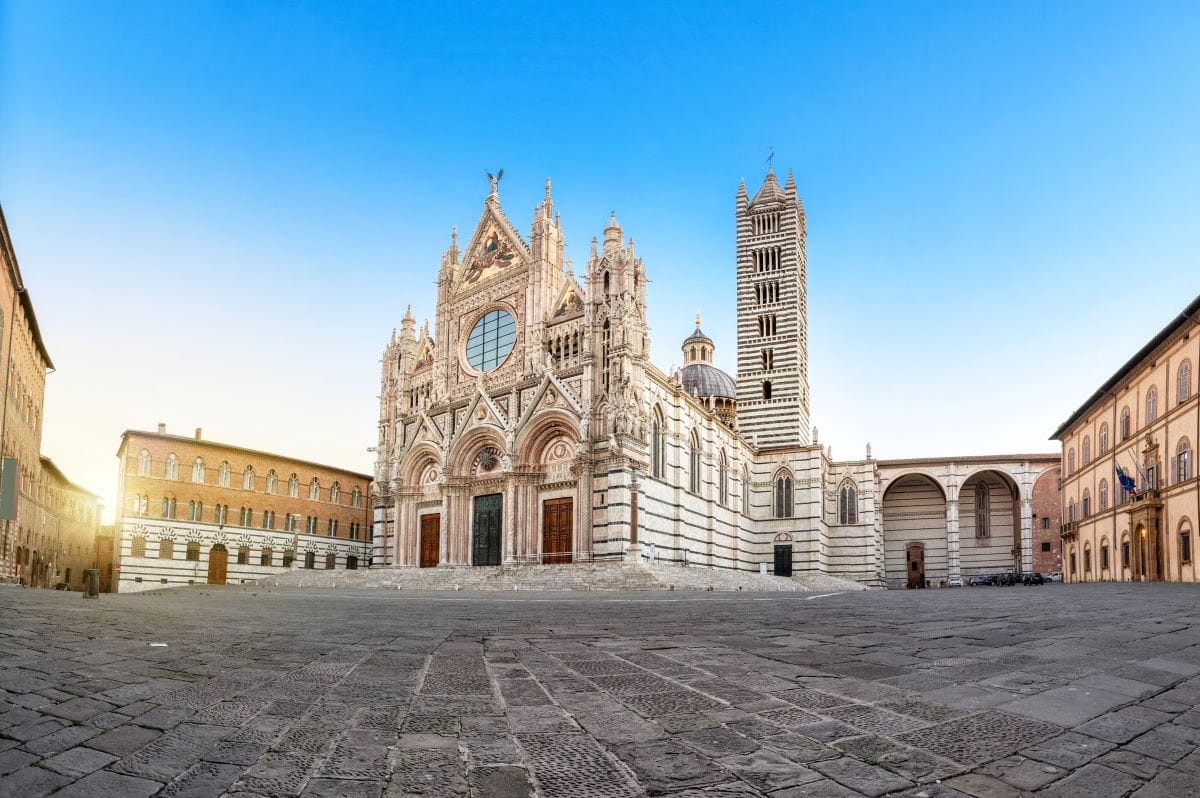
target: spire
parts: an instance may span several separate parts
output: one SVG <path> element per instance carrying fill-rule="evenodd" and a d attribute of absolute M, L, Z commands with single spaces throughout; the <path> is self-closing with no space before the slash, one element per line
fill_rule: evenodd
<path fill-rule="evenodd" d="M 403 320 L 404 323 L 413 324 L 414 320 L 411 309 L 411 304 L 409 304 L 404 315 Z"/>
<path fill-rule="evenodd" d="M 620 225 L 615 216 L 615 210 L 611 212 L 610 221 L 604 230 L 604 250 L 615 249 L 619 249 L 622 241 L 622 230 Z"/>
<path fill-rule="evenodd" d="M 785 186 L 785 191 L 795 192 L 796 188 L 793 172 L 790 168 L 788 174 L 787 180 Z"/>
<path fill-rule="evenodd" d="M 597 239 L 594 235 L 591 242 L 590 251 L 590 260 L 592 261 L 596 260 L 597 256 Z"/>
<path fill-rule="evenodd" d="M 414 329 L 415 321 L 411 311 L 411 305 L 409 305 L 402 320 L 400 340 L 410 340 L 414 338 Z"/>

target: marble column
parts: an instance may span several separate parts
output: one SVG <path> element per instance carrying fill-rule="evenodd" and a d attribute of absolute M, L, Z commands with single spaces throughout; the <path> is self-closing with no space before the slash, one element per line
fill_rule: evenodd
<path fill-rule="evenodd" d="M 1020 507 L 1021 541 L 1020 559 L 1022 571 L 1027 573 L 1033 571 L 1033 534 L 1032 501 L 1030 496 L 1022 498 Z"/>
<path fill-rule="evenodd" d="M 948 578 L 961 578 L 960 543 L 959 508 L 956 489 L 949 489 L 946 505 L 946 534 Z"/>

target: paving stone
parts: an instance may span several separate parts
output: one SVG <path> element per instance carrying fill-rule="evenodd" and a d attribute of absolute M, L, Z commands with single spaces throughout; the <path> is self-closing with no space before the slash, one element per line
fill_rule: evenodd
<path fill-rule="evenodd" d="M 301 798 L 382 798 L 384 787 L 383 783 L 314 778 L 309 780 L 301 794 Z"/>
<path fill-rule="evenodd" d="M 616 746 L 613 750 L 632 771 L 643 788 L 652 794 L 667 793 L 683 789 L 716 784 L 731 779 L 730 774 L 707 758 L 698 754 L 692 749 L 674 740 Z M 542 774 L 535 769 L 535 773 L 540 784 Z M 527 741 L 521 740 L 523 747 Z"/>
<path fill-rule="evenodd" d="M 841 784 L 864 795 L 874 798 L 888 792 L 912 786 L 912 782 L 881 768 L 860 761 L 850 757 L 843 757 L 838 759 L 817 762 L 812 765 L 813 769 Z"/>
<path fill-rule="evenodd" d="M 1142 707 L 1132 706 L 1099 717 L 1074 728 L 1078 732 L 1116 743 L 1125 743 L 1159 725 L 1171 721 L 1170 715 Z"/>
<path fill-rule="evenodd" d="M 16 798 L 41 798 L 49 795 L 72 782 L 72 778 L 35 766 L 28 766 L 0 778 L 0 795 Z"/>
<path fill-rule="evenodd" d="M 44 760 L 41 766 L 67 776 L 80 777 L 104 767 L 117 760 L 116 756 L 90 748 L 76 747 Z"/>
<path fill-rule="evenodd" d="M 21 769 L 38 761 L 42 757 L 26 751 L 11 749 L 0 753 L 0 775 L 5 775 Z"/>
<path fill-rule="evenodd" d="M 157 798 L 216 798 L 224 794 L 229 786 L 235 782 L 242 771 L 241 767 L 231 764 L 221 764 L 209 762 L 200 762 L 185 771 L 175 780 L 166 786 Z"/>
<path fill-rule="evenodd" d="M 43 707 L 40 711 L 45 714 L 51 715 L 75 722 L 81 722 L 101 713 L 110 711 L 116 707 L 112 704 L 91 698 L 81 697 L 48 707 Z"/>
<path fill-rule="evenodd" d="M 1068 770 L 1073 770 L 1081 767 L 1116 747 L 1114 743 L 1073 732 L 1067 732 L 1020 750 L 1021 755 Z"/>
<path fill-rule="evenodd" d="M 161 732 L 132 725 L 125 725 L 102 733 L 88 740 L 86 746 L 118 756 L 125 756 L 134 752 L 161 736 Z"/>
<path fill-rule="evenodd" d="M 1088 798 L 1121 798 L 1142 785 L 1142 781 L 1126 773 L 1094 763 L 1086 766 L 1048 787 L 1039 794 L 1052 798 L 1079 798 L 1084 795 Z"/>
<path fill-rule="evenodd" d="M 1172 769 L 1162 771 L 1149 782 L 1132 794 L 1131 798 L 1200 798 L 1200 783 L 1195 774 L 1187 773 Z"/>
<path fill-rule="evenodd" d="M 823 778 L 818 780 L 809 782 L 772 793 L 770 798 L 863 798 L 863 794 L 855 790 L 850 789 L 830 779 Z"/>
<path fill-rule="evenodd" d="M 780 754 L 768 749 L 762 749 L 743 754 L 736 754 L 720 758 L 716 761 L 721 767 L 731 772 L 750 785 L 763 792 L 770 792 L 797 785 L 819 780 L 822 776 L 811 769 L 801 766 Z"/>
<path fill-rule="evenodd" d="M 978 769 L 979 773 L 994 776 L 1015 787 L 1023 790 L 1034 791 L 1064 777 L 1068 772 L 1057 766 L 1020 756 L 1010 756 L 992 762 Z"/>
<path fill-rule="evenodd" d="M 534 792 L 528 773 L 523 767 L 502 765 L 476 768 L 471 771 L 469 777 L 469 784 L 473 795 L 486 796 L 490 798 L 533 798 Z"/>
<path fill-rule="evenodd" d="M 387 798 L 408 798 L 412 796 L 468 796 L 469 790 L 465 767 L 456 748 L 449 747 L 429 749 L 409 748 L 401 745 L 389 753 L 391 776 L 384 793 Z"/>
<path fill-rule="evenodd" d="M 55 793 L 55 798 L 95 798 L 111 796 L 122 798 L 148 798 L 158 792 L 163 785 L 157 782 L 101 770 L 84 777 Z"/>
<path fill-rule="evenodd" d="M 945 785 L 954 791 L 976 798 L 1023 798 L 1026 794 L 1021 790 L 995 777 L 980 773 L 968 773 L 946 780 Z M 1082 793 L 1077 798 L 1085 798 Z"/>
<path fill-rule="evenodd" d="M 64 751 L 101 734 L 101 730 L 85 726 L 70 726 L 36 739 L 25 744 L 22 749 L 41 756 L 49 756 Z"/>

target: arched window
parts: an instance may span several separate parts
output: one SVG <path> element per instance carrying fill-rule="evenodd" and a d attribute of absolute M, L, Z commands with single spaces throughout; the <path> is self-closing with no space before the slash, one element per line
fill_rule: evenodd
<path fill-rule="evenodd" d="M 188 541 L 186 549 L 186 559 L 190 561 L 199 561 L 200 557 L 200 545 L 198 541 Z"/>
<path fill-rule="evenodd" d="M 250 548 L 251 547 L 244 545 L 238 547 L 236 563 L 240 565 L 245 565 L 249 564 Z"/>
<path fill-rule="evenodd" d="M 1190 443 L 1187 438 L 1183 438 L 1178 442 L 1175 458 L 1175 468 L 1176 482 L 1183 482 L 1192 478 L 1192 454 Z"/>
<path fill-rule="evenodd" d="M 1179 367 L 1177 375 L 1177 402 L 1180 403 L 1186 402 L 1191 397 L 1191 367 L 1189 361 L 1184 361 Z"/>
<path fill-rule="evenodd" d="M 838 524 L 849 525 L 858 523 L 857 514 L 858 505 L 856 488 L 853 482 L 848 479 L 842 483 L 838 493 Z"/>
<path fill-rule="evenodd" d="M 275 514 L 275 510 L 264 510 L 262 516 L 262 528 L 266 530 L 274 530 Z"/>
<path fill-rule="evenodd" d="M 751 491 L 750 475 L 747 469 L 743 467 L 741 477 L 741 512 L 743 516 L 749 516 L 751 507 L 751 503 L 750 499 Z"/>
<path fill-rule="evenodd" d="M 1099 449 L 1099 453 L 1102 455 L 1108 451 L 1109 445 L 1109 429 L 1106 422 L 1101 424 L 1098 437 Z"/>
<path fill-rule="evenodd" d="M 723 506 L 728 505 L 728 487 L 727 482 L 728 478 L 727 459 L 724 451 L 721 451 L 718 462 L 718 503 Z"/>
<path fill-rule="evenodd" d="M 651 472 L 653 477 L 661 479 L 664 475 L 666 455 L 665 430 L 665 423 L 660 409 L 656 406 L 652 422 L 651 441 Z"/>
<path fill-rule="evenodd" d="M 310 482 L 309 489 L 309 500 L 315 501 L 319 499 L 320 493 L 320 487 L 318 478 L 314 477 Z"/>
<path fill-rule="evenodd" d="M 292 473 L 289 479 L 288 486 L 288 496 L 292 498 L 298 498 L 298 478 L 296 473 Z"/>
<path fill-rule="evenodd" d="M 1157 391 L 1156 386 L 1152 386 L 1147 390 L 1146 401 L 1146 423 L 1149 424 L 1156 420 L 1157 414 Z"/>
<path fill-rule="evenodd" d="M 266 477 L 266 482 L 265 489 L 267 494 L 274 495 L 277 489 L 277 475 L 275 469 L 270 469 Z"/>
<path fill-rule="evenodd" d="M 1190 563 L 1192 560 L 1192 531 L 1190 521 L 1185 519 L 1181 521 L 1179 528 L 1180 549 L 1180 559 L 1181 563 Z"/>
<path fill-rule="evenodd" d="M 1085 436 L 1084 441 L 1083 439 L 1081 450 L 1082 463 L 1085 467 L 1091 462 L 1091 450 L 1090 437 Z"/>
<path fill-rule="evenodd" d="M 174 496 L 168 494 L 163 496 L 162 501 L 162 517 L 165 519 L 175 519 L 176 501 Z"/>
<path fill-rule="evenodd" d="M 1089 543 L 1084 549 L 1084 569 L 1085 573 L 1090 573 L 1092 565 L 1091 560 L 1091 548 Z"/>
<path fill-rule="evenodd" d="M 1146 487 L 1153 490 L 1158 488 L 1157 471 L 1157 461 L 1153 458 L 1149 458 L 1146 464 Z"/>
<path fill-rule="evenodd" d="M 774 485 L 774 517 L 779 518 L 790 518 L 793 514 L 793 481 L 791 475 L 783 474 L 776 478 Z"/>
<path fill-rule="evenodd" d="M 201 501 L 193 500 L 189 502 L 189 521 L 196 522 L 201 522 L 203 519 L 203 505 Z"/>
<path fill-rule="evenodd" d="M 990 497 L 990 485 L 981 479 L 976 483 L 975 492 L 975 533 L 977 538 L 987 538 L 990 534 L 990 514 L 991 510 Z"/>
<path fill-rule="evenodd" d="M 1082 518 L 1087 519 L 1091 513 L 1091 502 L 1090 491 L 1085 488 L 1082 495 Z"/>
<path fill-rule="evenodd" d="M 218 485 L 226 488 L 230 486 L 230 474 L 231 470 L 228 462 L 222 462 L 219 467 L 218 474 Z"/>
<path fill-rule="evenodd" d="M 330 537 L 336 537 L 338 530 L 338 521 L 332 518 L 328 520 L 327 531 L 327 535 Z"/>
<path fill-rule="evenodd" d="M 1076 505 L 1073 498 L 1069 500 L 1067 507 L 1067 521 L 1072 522 L 1076 520 Z"/>
<path fill-rule="evenodd" d="M 261 550 L 260 557 L 260 567 L 268 567 L 272 565 L 273 551 L 271 548 L 265 548 Z"/>
<path fill-rule="evenodd" d="M 1100 566 L 1101 570 L 1106 570 L 1110 568 L 1109 549 L 1107 538 L 1101 540 L 1100 555 Z"/>
<path fill-rule="evenodd" d="M 201 484 L 205 482 L 205 475 L 206 473 L 204 461 L 201 457 L 197 457 L 193 462 L 192 467 L 192 473 L 191 478 L 193 483 L 197 483 Z"/>
<path fill-rule="evenodd" d="M 697 433 L 693 431 L 689 444 L 689 490 L 694 494 L 699 494 L 701 491 L 701 454 L 699 438 Z"/>
<path fill-rule="evenodd" d="M 252 466 L 247 466 L 243 473 L 243 489 L 250 491 L 254 490 L 255 484 L 255 473 Z"/>
<path fill-rule="evenodd" d="M 1072 475 L 1075 471 L 1075 452 L 1073 448 L 1068 450 L 1067 459 L 1067 471 L 1068 475 Z"/>
<path fill-rule="evenodd" d="M 138 456 L 137 475 L 144 477 L 149 477 L 151 472 L 151 456 L 148 449 L 142 449 Z"/>
<path fill-rule="evenodd" d="M 145 537 L 141 535 L 136 535 L 131 538 L 131 551 L 130 555 L 133 557 L 145 557 L 146 541 Z"/>
<path fill-rule="evenodd" d="M 762 382 L 762 398 L 765 400 L 770 400 L 772 396 L 772 385 L 771 381 L 767 380 Z"/>
<path fill-rule="evenodd" d="M 360 489 L 356 486 L 352 491 L 351 496 L 351 507 L 358 508 L 361 506 L 361 502 L 362 494 Z"/>
<path fill-rule="evenodd" d="M 159 543 L 159 551 L 158 555 L 159 559 L 173 559 L 174 547 L 174 543 L 173 539 L 167 538 L 162 538 Z"/>
<path fill-rule="evenodd" d="M 178 459 L 174 453 L 170 453 L 167 457 L 165 463 L 165 479 L 178 480 L 178 468 L 179 464 Z"/>
<path fill-rule="evenodd" d="M 1108 509 L 1109 501 L 1109 489 L 1107 481 L 1108 480 L 1102 479 L 1098 488 L 1099 511 L 1103 512 Z"/>
<path fill-rule="evenodd" d="M 340 485 L 338 481 L 334 481 L 331 486 L 330 491 L 330 502 L 334 504 L 340 504 Z"/>
<path fill-rule="evenodd" d="M 1120 435 L 1121 441 L 1127 440 L 1130 435 L 1130 412 L 1128 407 L 1122 408 L 1120 419 Z"/>
<path fill-rule="evenodd" d="M 226 523 L 228 510 L 228 505 L 214 505 L 214 524 L 223 525 Z"/>

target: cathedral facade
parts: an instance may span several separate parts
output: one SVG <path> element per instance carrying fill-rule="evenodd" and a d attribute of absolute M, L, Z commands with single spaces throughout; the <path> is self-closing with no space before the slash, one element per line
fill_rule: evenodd
<path fill-rule="evenodd" d="M 503 213 L 495 179 L 473 233 L 460 250 L 456 234 L 440 260 L 434 328 L 417 327 L 410 308 L 383 352 L 376 471 L 373 486 L 373 564 L 402 567 L 488 566 L 652 559 L 695 566 L 772 572 L 781 575 L 820 571 L 874 585 L 911 583 L 910 564 L 886 554 L 883 477 L 868 448 L 863 459 L 833 461 L 809 424 L 806 219 L 791 173 L 782 187 L 770 172 L 752 198 L 742 184 L 736 194 L 737 376 L 729 375 L 713 366 L 714 343 L 697 324 L 681 344 L 684 366 L 669 373 L 653 364 L 647 318 L 647 268 L 614 215 L 593 243 L 583 275 L 576 276 L 564 258 L 562 229 L 548 182 L 526 240 Z M 960 575 L 957 502 L 951 515 L 899 525 L 897 551 L 910 551 L 930 540 L 956 555 L 922 561 L 922 581 Z M 1029 531 L 1016 509 L 1024 500 L 1017 486 L 1003 510 L 1010 532 L 997 567 L 1020 568 Z M 904 467 L 887 475 L 899 480 Z"/>

